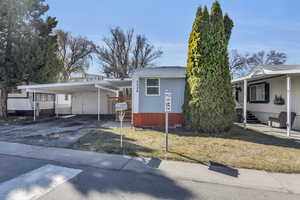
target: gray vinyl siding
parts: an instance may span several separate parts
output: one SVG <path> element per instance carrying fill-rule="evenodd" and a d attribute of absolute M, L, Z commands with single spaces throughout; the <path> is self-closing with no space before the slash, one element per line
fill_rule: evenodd
<path fill-rule="evenodd" d="M 164 112 L 164 92 L 168 89 L 171 93 L 172 91 L 172 113 L 181 113 L 182 111 L 182 106 L 184 101 L 185 79 L 183 78 L 161 78 L 160 81 L 160 96 L 146 96 L 145 87 L 145 79 L 143 78 L 138 82 L 140 82 L 139 87 L 139 112 L 142 113 L 159 113 Z"/>

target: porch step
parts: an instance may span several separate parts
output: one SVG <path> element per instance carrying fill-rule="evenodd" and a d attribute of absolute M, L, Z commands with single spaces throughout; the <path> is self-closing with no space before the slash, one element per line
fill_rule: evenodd
<path fill-rule="evenodd" d="M 247 123 L 256 124 L 257 123 L 261 123 L 261 122 L 254 114 L 249 111 L 247 111 Z"/>

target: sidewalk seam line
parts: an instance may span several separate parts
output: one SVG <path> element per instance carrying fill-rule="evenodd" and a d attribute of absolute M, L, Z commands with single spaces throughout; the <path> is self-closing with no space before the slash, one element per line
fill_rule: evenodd
<path fill-rule="evenodd" d="M 282 182 L 273 176 L 272 175 L 271 173 L 267 172 L 266 172 L 268 175 L 269 176 L 274 180 L 278 182 L 282 188 L 288 192 L 289 193 L 294 194 L 294 192 L 292 192 L 292 191 L 287 188 L 289 187 L 287 187 L 283 184 L 282 183 Z"/>
<path fill-rule="evenodd" d="M 129 157 L 131 158 L 129 159 L 128 160 L 125 164 L 124 163 L 122 167 L 121 165 L 121 169 L 120 167 L 119 171 L 125 170 L 124 169 L 128 164 L 129 162 L 133 160 L 133 157 Z M 129 171 L 131 170 L 127 170 L 125 171 Z"/>

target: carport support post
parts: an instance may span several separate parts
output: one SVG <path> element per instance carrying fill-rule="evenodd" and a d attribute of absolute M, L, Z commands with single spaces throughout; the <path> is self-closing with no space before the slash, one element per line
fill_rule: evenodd
<path fill-rule="evenodd" d="M 100 88 L 98 88 L 98 98 L 97 102 L 98 108 L 98 121 L 100 121 Z"/>
<path fill-rule="evenodd" d="M 247 92 L 248 94 L 247 88 L 248 90 L 247 83 L 247 79 L 245 79 L 244 82 L 244 97 L 243 110 L 244 124 L 244 128 L 246 128 L 247 120 Z"/>
<path fill-rule="evenodd" d="M 58 118 L 59 115 L 57 106 L 58 104 L 58 95 L 56 93 L 55 95 L 56 109 L 56 117 Z"/>
<path fill-rule="evenodd" d="M 35 122 L 36 118 L 36 92 L 34 89 L 33 94 L 33 119 Z"/>
<path fill-rule="evenodd" d="M 291 102 L 291 78 L 288 74 L 287 76 L 287 134 L 288 138 L 290 136 L 291 124 L 291 104 L 290 106 Z"/>

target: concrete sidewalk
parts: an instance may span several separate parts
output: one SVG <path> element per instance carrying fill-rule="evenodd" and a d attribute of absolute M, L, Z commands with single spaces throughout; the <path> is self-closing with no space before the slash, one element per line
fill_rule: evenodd
<path fill-rule="evenodd" d="M 236 169 L 238 173 L 238 177 L 233 177 L 219 172 L 210 170 L 208 166 L 197 164 L 172 161 L 168 161 L 156 159 L 149 159 L 118 155 L 107 154 L 103 154 L 92 152 L 80 151 L 68 149 L 56 148 L 51 148 L 36 146 L 4 142 L 0 142 L 0 154 L 10 155 L 52 161 L 77 165 L 82 165 L 111 170 L 125 170 L 137 173 L 147 173 L 162 176 L 166 176 L 175 179 L 189 180 L 197 182 L 204 182 L 248 188 L 300 194 L 300 174 L 291 174 L 271 173 L 263 171 L 243 169 Z M 219 167 L 220 171 L 223 171 L 222 167 Z"/>

